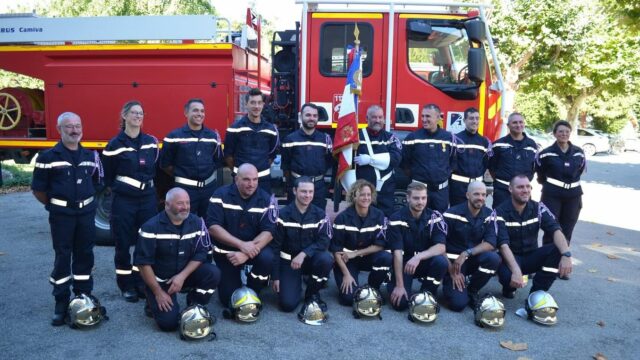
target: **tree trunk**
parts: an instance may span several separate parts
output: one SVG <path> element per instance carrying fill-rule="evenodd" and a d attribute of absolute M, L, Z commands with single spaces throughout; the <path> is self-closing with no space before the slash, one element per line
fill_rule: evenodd
<path fill-rule="evenodd" d="M 580 110 L 589 95 L 589 94 L 584 88 L 579 95 L 572 101 L 567 99 L 566 105 L 567 115 L 567 119 L 571 124 L 574 129 L 578 126 L 578 115 L 580 114 Z"/>
<path fill-rule="evenodd" d="M 510 114 L 516 108 L 515 103 L 515 96 L 519 88 L 520 82 L 523 80 L 520 73 L 522 69 L 532 57 L 535 49 L 533 48 L 524 53 L 520 59 L 516 62 L 507 66 L 504 76 L 504 84 L 505 92 L 502 101 L 502 105 L 505 110 L 505 114 Z"/>

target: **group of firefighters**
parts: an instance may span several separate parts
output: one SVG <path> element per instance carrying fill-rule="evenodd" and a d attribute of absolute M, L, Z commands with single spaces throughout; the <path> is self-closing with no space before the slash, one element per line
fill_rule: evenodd
<path fill-rule="evenodd" d="M 165 136 L 161 150 L 157 139 L 142 131 L 144 112 L 141 102 L 130 101 L 121 108 L 121 132 L 108 143 L 101 156 L 81 146 L 82 124 L 79 115 L 67 111 L 59 116 L 57 126 L 62 141 L 38 157 L 33 174 L 32 193 L 48 210 L 56 262 L 50 278 L 56 305 L 51 323 L 55 326 L 66 324 L 71 294 L 92 299 L 95 231 L 96 191 L 102 187 L 113 196 L 110 222 L 115 245 L 114 259 L 117 284 L 125 301 L 133 302 L 146 298 L 145 312 L 166 332 L 178 328 L 181 314 L 176 294 L 187 291 L 186 304 L 205 306 L 217 289 L 226 318 L 237 310 L 235 293 L 240 289 L 251 289 L 243 299 L 257 297 L 270 280 L 281 310 L 289 312 L 311 301 L 326 313 L 327 305 L 319 296 L 333 270 L 340 304 L 351 306 L 360 283 L 359 271 L 369 271 L 368 286 L 378 292 L 385 282 L 390 303 L 395 310 L 406 310 L 414 293 L 412 280 L 421 282 L 420 290 L 435 298 L 442 283 L 442 302 L 454 312 L 478 305 L 480 289 L 497 274 L 504 298 L 513 299 L 516 289 L 526 286 L 526 276 L 535 274 L 530 292 L 548 291 L 556 278 L 567 278 L 572 269 L 569 242 L 581 208 L 580 176 L 586 165 L 583 151 L 569 142 L 571 124 L 559 120 L 552 129 L 557 142 L 539 152 L 535 142 L 524 133 L 524 116 L 513 112 L 508 118 L 509 134 L 493 143 L 478 133 L 479 111 L 471 107 L 464 112 L 465 130 L 455 135 L 439 127 L 442 116 L 439 106 L 429 103 L 420 110 L 423 128 L 409 134 L 404 140 L 385 130 L 383 109 L 375 104 L 366 111 L 367 128 L 359 130 L 360 144 L 354 156 L 356 179 L 345 195 L 349 206 L 331 221 L 325 212 L 327 191 L 324 176 L 333 165 L 331 137 L 317 129 L 319 107 L 308 102 L 300 108 L 300 128 L 280 141 L 277 128 L 263 117 L 264 95 L 256 88 L 244 95 L 247 114 L 226 129 L 224 147 L 219 132 L 204 126 L 205 106 L 201 99 L 190 99 L 183 108 L 187 123 Z M 281 209 L 270 191 L 270 166 L 277 153 L 281 153 L 289 204 Z M 154 180 L 157 166 L 172 177 L 176 186 L 167 192 L 164 211 L 158 213 Z M 394 209 L 395 169 L 405 171 L 411 180 L 406 191 L 406 207 Z M 487 169 L 494 180 L 493 209 L 486 207 L 487 190 L 482 180 Z M 233 183 L 218 188 L 217 170 L 225 165 L 232 169 Z M 535 172 L 542 187 L 542 202 L 531 201 L 531 181 Z M 545 231 L 543 246 L 538 245 L 539 229 Z"/>

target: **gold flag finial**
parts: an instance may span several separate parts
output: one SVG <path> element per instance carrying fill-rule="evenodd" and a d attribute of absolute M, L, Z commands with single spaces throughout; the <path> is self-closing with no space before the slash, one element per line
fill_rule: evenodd
<path fill-rule="evenodd" d="M 359 45 L 360 41 L 359 38 L 359 34 L 360 32 L 358 27 L 357 22 L 355 24 L 354 33 L 353 33 L 355 38 L 354 43 L 357 45 Z"/>

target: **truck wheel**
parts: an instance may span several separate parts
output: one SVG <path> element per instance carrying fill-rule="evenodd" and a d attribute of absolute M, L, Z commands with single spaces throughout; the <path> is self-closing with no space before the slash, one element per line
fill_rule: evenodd
<path fill-rule="evenodd" d="M 0 129 L 5 131 L 10 130 L 16 127 L 21 119 L 22 111 L 18 99 L 12 95 L 3 91 L 0 95 Z"/>
<path fill-rule="evenodd" d="M 584 144 L 582 147 L 585 154 L 585 155 L 590 157 L 596 154 L 596 147 L 592 144 L 587 143 L 589 144 Z"/>
<path fill-rule="evenodd" d="M 107 197 L 102 190 L 101 192 L 96 195 L 97 206 L 95 218 L 96 235 L 95 244 L 102 246 L 113 246 L 114 244 L 110 227 L 110 214 L 113 195 L 109 194 Z"/>

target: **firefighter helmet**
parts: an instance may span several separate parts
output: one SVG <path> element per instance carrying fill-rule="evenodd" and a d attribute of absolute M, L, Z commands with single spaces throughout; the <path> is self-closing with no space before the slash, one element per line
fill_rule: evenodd
<path fill-rule="evenodd" d="M 552 296 L 547 292 L 540 290 L 530 293 L 526 303 L 526 310 L 529 318 L 535 322 L 546 326 L 555 325 L 557 322 L 557 315 L 558 305 Z"/>
<path fill-rule="evenodd" d="M 487 294 L 480 299 L 476 304 L 474 310 L 475 324 L 482 327 L 501 328 L 504 324 L 506 311 L 503 303 L 493 296 L 489 294 Z"/>
<path fill-rule="evenodd" d="M 68 306 L 68 310 L 70 321 L 70 326 L 76 328 L 96 326 L 101 321 L 106 318 L 106 309 L 100 305 L 98 299 L 91 295 L 80 294 L 71 300 Z"/>
<path fill-rule="evenodd" d="M 353 298 L 353 313 L 354 317 L 359 318 L 360 316 L 369 317 L 377 317 L 381 318 L 382 298 L 378 290 L 368 285 L 364 285 L 355 290 Z"/>
<path fill-rule="evenodd" d="M 181 338 L 187 340 L 196 340 L 211 336 L 212 340 L 217 335 L 213 331 L 213 326 L 215 322 L 215 318 L 210 314 L 206 307 L 196 304 L 186 308 L 181 314 L 180 319 L 180 330 Z"/>
<path fill-rule="evenodd" d="M 235 319 L 242 322 L 253 322 L 258 320 L 262 306 L 261 301 L 254 290 L 246 286 L 243 286 L 235 290 L 231 297 L 231 310 Z"/>
<path fill-rule="evenodd" d="M 319 303 L 315 299 L 311 299 L 303 304 L 298 314 L 299 320 L 304 323 L 310 325 L 320 325 L 324 324 L 327 320 L 327 316 L 322 309 Z"/>
<path fill-rule="evenodd" d="M 413 294 L 409 300 L 409 312 L 408 317 L 412 322 L 419 321 L 417 322 L 429 323 L 434 322 L 437 318 L 440 309 L 439 305 L 433 296 L 429 291 L 422 291 L 415 294 Z"/>

